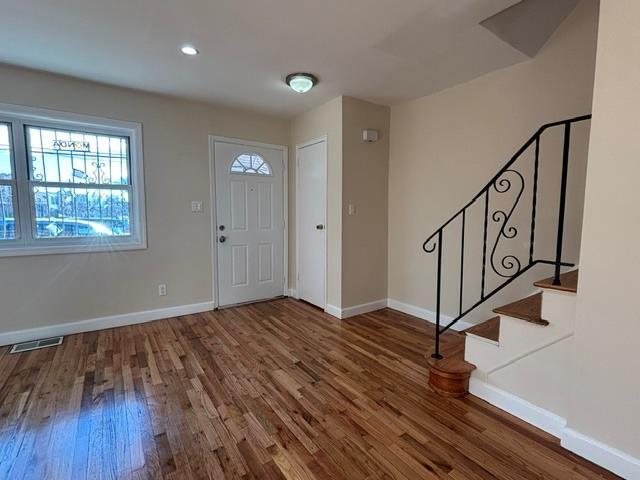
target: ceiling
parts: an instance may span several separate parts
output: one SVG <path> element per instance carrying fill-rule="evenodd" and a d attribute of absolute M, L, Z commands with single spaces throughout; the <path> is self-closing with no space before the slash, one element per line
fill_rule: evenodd
<path fill-rule="evenodd" d="M 265 112 L 286 117 L 296 115 L 338 95 L 348 95 L 387 105 L 426 95 L 497 69 L 525 60 L 528 56 L 479 23 L 520 2 L 509 0 L 248 0 L 0 0 L 3 14 L 0 18 L 0 62 L 60 73 L 102 82 Z M 320 84 L 309 94 L 299 95 L 289 90 L 283 82 L 284 75 L 294 71 L 310 71 L 320 78 Z M 191 43 L 201 50 L 198 57 L 187 57 L 178 51 L 183 43 Z"/>

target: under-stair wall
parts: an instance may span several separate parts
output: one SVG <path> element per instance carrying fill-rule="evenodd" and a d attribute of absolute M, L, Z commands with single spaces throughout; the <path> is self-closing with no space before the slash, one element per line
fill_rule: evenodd
<path fill-rule="evenodd" d="M 472 373 L 471 394 L 480 382 L 493 386 L 563 418 L 568 416 L 571 354 L 574 331 L 576 297 L 576 293 L 545 289 L 542 293 L 542 303 L 541 318 L 548 321 L 548 325 L 539 325 L 506 315 L 500 315 L 499 341 L 493 341 L 477 335 L 467 334 L 465 348 L 465 359 L 478 368 Z M 555 433 L 555 426 L 550 433 Z"/>

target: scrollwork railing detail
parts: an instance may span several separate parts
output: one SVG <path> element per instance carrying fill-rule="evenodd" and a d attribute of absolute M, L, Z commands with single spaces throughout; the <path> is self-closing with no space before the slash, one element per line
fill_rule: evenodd
<path fill-rule="evenodd" d="M 533 135 L 475 197 L 431 235 L 421 246 L 425 253 L 432 254 L 437 252 L 436 287 L 436 318 L 435 351 L 433 357 L 440 358 L 440 335 L 450 328 L 464 316 L 537 264 L 553 265 L 555 269 L 554 283 L 560 284 L 560 267 L 573 265 L 562 261 L 564 221 L 571 128 L 573 124 L 590 120 L 591 114 L 544 125 Z M 560 184 L 556 249 L 555 259 L 535 259 L 536 218 L 541 138 L 546 129 L 564 127 L 564 149 L 562 159 L 562 176 Z M 518 238 L 521 223 L 514 224 L 515 214 L 519 217 L 526 211 L 521 203 L 527 184 L 528 174 L 524 175 L 522 168 L 516 169 L 514 165 L 533 144 L 535 149 L 532 178 L 531 217 L 528 247 L 528 261 L 524 263 L 514 251 L 503 255 L 498 253 L 498 247 L 507 241 Z M 460 261 L 455 264 L 460 273 L 458 289 L 458 312 L 448 324 L 441 328 L 440 321 L 441 316 L 443 265 L 447 265 L 447 259 L 456 252 L 459 247 Z M 465 250 L 469 241 L 480 241 L 482 263 L 479 298 L 469 306 L 463 293 L 465 285 L 465 267 L 471 275 L 478 270 L 468 268 L 465 258 Z M 471 207 L 479 202 L 484 212 L 481 235 L 477 235 L 473 232 L 467 232 L 468 216 L 474 212 Z M 497 207 L 490 214 L 491 193 L 498 198 L 512 192 L 516 193 L 510 208 Z M 461 229 L 459 246 L 450 247 L 451 237 L 449 230 L 458 228 L 458 223 Z M 495 236 L 489 234 L 489 218 L 497 225 L 498 230 Z M 450 282 L 445 284 L 454 288 L 449 276 L 445 276 Z M 497 279 L 497 286 L 489 288 L 487 283 L 495 284 Z M 443 260 L 443 252 L 446 248 L 446 254 Z M 443 238 L 448 238 L 446 246 Z M 487 276 L 492 280 L 487 282 Z"/>
<path fill-rule="evenodd" d="M 523 175 L 519 172 L 513 169 L 509 169 L 504 171 L 502 175 L 509 174 L 513 174 L 519 181 L 519 190 L 513 205 L 508 213 L 502 210 L 496 210 L 492 215 L 492 220 L 497 223 L 503 222 L 493 247 L 490 257 L 490 262 L 493 272 L 503 278 L 511 278 L 518 274 L 522 268 L 521 262 L 516 255 L 511 254 L 507 255 L 500 259 L 500 263 L 497 267 L 495 261 L 497 248 L 501 239 L 514 239 L 518 234 L 518 229 L 514 226 L 508 226 L 511 218 L 518 205 L 524 191 L 525 183 Z M 496 192 L 500 194 L 508 193 L 511 189 L 514 183 L 507 177 L 498 179 L 493 183 L 493 187 Z M 505 270 L 500 272 L 500 267 Z"/>

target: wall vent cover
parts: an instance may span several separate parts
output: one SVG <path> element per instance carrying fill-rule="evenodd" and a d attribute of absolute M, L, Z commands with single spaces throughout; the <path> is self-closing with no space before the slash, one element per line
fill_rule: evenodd
<path fill-rule="evenodd" d="M 58 336 L 49 338 L 25 342 L 20 343 L 13 345 L 9 353 L 17 353 L 29 351 L 44 348 L 61 345 L 63 341 L 64 336 Z"/>

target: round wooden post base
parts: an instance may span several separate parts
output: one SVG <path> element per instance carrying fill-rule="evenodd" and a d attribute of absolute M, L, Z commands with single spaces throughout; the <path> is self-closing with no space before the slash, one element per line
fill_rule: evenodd
<path fill-rule="evenodd" d="M 429 358 L 428 361 L 430 373 L 429 378 L 429 386 L 438 394 L 445 397 L 462 397 L 468 393 L 470 373 L 477 367 L 459 358 L 453 358 L 440 360 Z"/>

